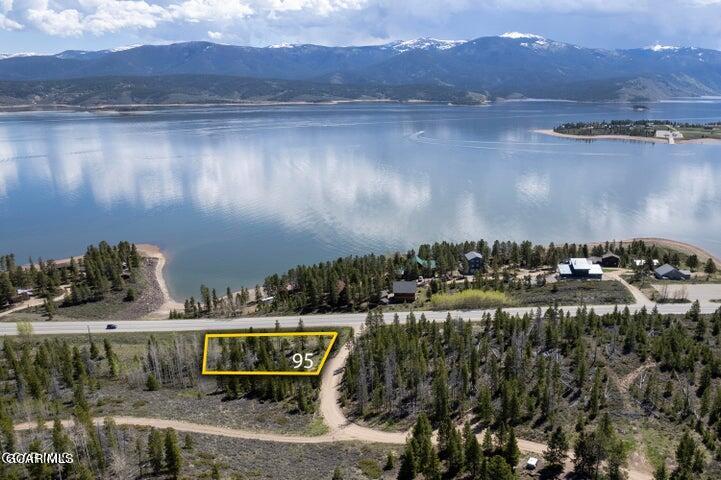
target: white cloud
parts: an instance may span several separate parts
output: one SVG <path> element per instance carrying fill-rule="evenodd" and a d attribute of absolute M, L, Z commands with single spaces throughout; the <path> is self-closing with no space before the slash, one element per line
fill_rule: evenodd
<path fill-rule="evenodd" d="M 0 9 L 6 13 L 0 13 L 0 28 L 11 29 L 23 28 L 21 24 L 6 14 L 11 11 L 14 18 L 24 18 L 38 30 L 53 36 L 77 36 L 87 33 L 98 35 L 132 29 L 153 29 L 164 23 L 176 22 L 229 24 L 254 16 L 262 21 L 284 12 L 302 12 L 310 16 L 326 16 L 339 10 L 357 10 L 366 4 L 367 0 L 159 0 L 58 0 L 51 2 L 47 0 L 19 0 L 20 5 L 14 5 L 12 0 L 0 0 Z M 210 30 L 214 35 L 218 35 L 218 30 Z"/>
<path fill-rule="evenodd" d="M 58 12 L 52 9 L 44 8 L 46 9 L 28 9 L 27 14 L 28 20 L 39 29 L 47 34 L 59 36 L 73 36 L 81 34 L 83 30 L 81 22 L 81 16 L 80 12 L 74 9 L 66 9 Z"/>
<path fill-rule="evenodd" d="M 191 22 L 210 21 L 228 21 L 237 19 L 241 19 L 254 13 L 254 10 L 247 4 L 239 0 L 187 0 L 178 5 L 170 5 L 169 10 L 173 17 Z"/>
<path fill-rule="evenodd" d="M 365 6 L 369 3 L 365 0 L 269 0 L 269 10 L 273 12 L 296 11 L 306 10 L 321 15 L 327 15 L 335 11 L 342 10 L 357 10 Z"/>
<path fill-rule="evenodd" d="M 11 19 L 6 17 L 4 14 L 0 13 L 0 29 L 7 30 L 19 30 L 23 28 L 23 25 Z"/>
<path fill-rule="evenodd" d="M 213 40 L 219 40 L 223 38 L 223 34 L 222 32 L 212 31 L 208 31 L 207 34 L 208 38 L 212 39 Z"/>
<path fill-rule="evenodd" d="M 338 44 L 378 43 L 394 39 L 427 36 L 462 38 L 512 31 L 536 31 L 555 39 L 592 46 L 648 45 L 658 39 L 665 43 L 718 47 L 721 33 L 721 0 L 556 0 L 382 0 L 0 0 L 0 30 L 33 29 L 52 36 L 102 35 L 111 33 L 126 34 L 129 41 L 188 40 L 205 35 L 209 38 L 248 44 L 261 45 L 284 42 Z"/>
<path fill-rule="evenodd" d="M 126 28 L 154 28 L 161 22 L 170 20 L 170 15 L 163 7 L 142 1 L 88 0 L 81 0 L 84 5 L 95 8 L 94 13 L 86 16 L 83 21 L 85 30 L 97 34 L 108 32 L 114 32 Z"/>
<path fill-rule="evenodd" d="M 98 35 L 110 32 L 115 32 L 129 28 L 155 28 L 160 23 L 171 19 L 169 12 L 162 6 L 148 3 L 142 0 L 79 0 L 76 5 L 82 10 L 71 8 L 57 10 L 48 7 L 48 1 L 39 1 L 35 7 L 27 10 L 26 17 L 36 28 L 48 34 L 58 36 L 77 36 L 87 32 Z"/>

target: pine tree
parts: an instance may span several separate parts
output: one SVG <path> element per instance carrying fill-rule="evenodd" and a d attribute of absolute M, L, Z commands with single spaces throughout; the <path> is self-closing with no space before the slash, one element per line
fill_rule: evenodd
<path fill-rule="evenodd" d="M 389 471 L 387 470 L 391 470 L 396 467 L 395 466 L 395 459 L 394 455 L 392 451 L 388 451 L 386 459 L 386 462 L 384 466 L 384 470 Z"/>
<path fill-rule="evenodd" d="M 56 312 L 57 308 L 53 299 L 51 296 L 47 296 L 44 302 L 44 305 L 48 319 L 49 320 L 53 320 L 54 316 Z"/>
<path fill-rule="evenodd" d="M 166 466 L 168 471 L 173 478 L 177 478 L 179 476 L 182 466 L 182 457 L 175 429 L 169 428 L 166 431 L 164 445 Z"/>
<path fill-rule="evenodd" d="M 490 429 L 486 429 L 484 433 L 483 441 L 482 446 L 482 450 L 487 453 L 491 453 L 492 452 L 494 448 L 493 443 L 493 438 Z"/>
<path fill-rule="evenodd" d="M 504 450 L 504 457 L 506 461 L 514 470 L 520 459 L 520 450 L 518 446 L 516 438 L 514 429 L 512 427 L 506 444 Z"/>
<path fill-rule="evenodd" d="M 447 452 L 448 474 L 452 477 L 459 473 L 462 469 L 464 464 L 464 454 L 461 436 L 455 427 L 452 426 L 449 435 Z"/>
<path fill-rule="evenodd" d="M 696 459 L 700 457 L 701 452 L 696 443 L 688 431 L 685 431 L 679 442 L 676 451 L 676 456 L 677 466 L 670 475 L 671 480 L 691 480 L 694 476 L 695 467 L 703 465 L 694 465 Z"/>
<path fill-rule="evenodd" d="M 562 469 L 568 456 L 567 452 L 569 448 L 569 445 L 562 427 L 558 426 L 553 432 L 548 443 L 547 449 L 544 453 L 544 458 L 550 468 L 558 470 Z"/>
<path fill-rule="evenodd" d="M 162 470 L 163 464 L 163 439 L 161 433 L 154 428 L 151 428 L 147 444 L 148 446 L 148 456 L 154 473 L 157 474 Z"/>
<path fill-rule="evenodd" d="M 479 419 L 482 424 L 486 424 L 492 420 L 494 415 L 493 410 L 491 395 L 490 389 L 486 386 L 482 385 L 479 390 L 478 397 L 477 411 Z"/>
<path fill-rule="evenodd" d="M 704 267 L 704 272 L 709 275 L 713 275 L 717 271 L 717 267 L 713 259 L 709 258 L 706 263 Z"/>
<path fill-rule="evenodd" d="M 416 465 L 415 450 L 411 441 L 407 442 L 402 456 L 401 463 L 397 479 L 400 480 L 414 480 L 417 472 Z"/>
<path fill-rule="evenodd" d="M 489 480 L 514 480 L 515 476 L 511 468 L 503 457 L 499 456 L 492 456 L 487 464 L 487 472 L 485 478 Z"/>
<path fill-rule="evenodd" d="M 466 443 L 465 456 L 465 470 L 470 473 L 472 478 L 478 477 L 483 457 L 481 448 L 475 435 L 471 435 Z"/>
<path fill-rule="evenodd" d="M 668 476 L 665 462 L 659 465 L 654 472 L 654 480 L 668 480 Z"/>
<path fill-rule="evenodd" d="M 600 369 L 596 369 L 593 385 L 591 391 L 590 398 L 588 404 L 588 408 L 590 417 L 594 418 L 598 415 L 601 405 L 601 382 Z"/>

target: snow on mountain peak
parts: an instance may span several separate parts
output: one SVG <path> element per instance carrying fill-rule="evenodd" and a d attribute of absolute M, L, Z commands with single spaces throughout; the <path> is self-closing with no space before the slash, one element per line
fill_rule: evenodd
<path fill-rule="evenodd" d="M 506 32 L 499 36 L 502 38 L 517 39 L 527 39 L 542 40 L 546 39 L 542 36 L 538 35 L 529 33 L 513 32 Z"/>
<path fill-rule="evenodd" d="M 397 52 L 402 53 L 411 50 L 426 50 L 431 49 L 446 50 L 467 42 L 464 40 L 446 40 L 424 37 L 415 39 L 395 42 L 388 45 L 391 48 Z"/>
<path fill-rule="evenodd" d="M 656 52 L 672 51 L 676 51 L 680 49 L 680 47 L 674 46 L 670 46 L 662 45 L 657 43 L 657 44 L 646 47 L 645 48 L 646 50 L 650 50 Z"/>
<path fill-rule="evenodd" d="M 0 60 L 1 60 L 20 57 L 27 57 L 38 56 L 38 54 L 31 52 L 20 52 L 18 53 L 8 54 L 4 54 L 0 53 Z"/>

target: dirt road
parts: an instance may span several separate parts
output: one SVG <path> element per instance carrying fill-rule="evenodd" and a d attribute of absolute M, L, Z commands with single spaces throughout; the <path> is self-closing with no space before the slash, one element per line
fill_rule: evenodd
<path fill-rule="evenodd" d="M 43 298 L 38 298 L 34 297 L 19 304 L 7 310 L 0 312 L 0 317 L 6 316 L 6 315 L 32 307 L 44 305 L 45 299 Z M 59 302 L 63 300 L 68 286 L 61 286 L 62 292 L 61 294 L 53 298 L 54 302 Z"/>
<path fill-rule="evenodd" d="M 355 441 L 404 445 L 409 432 L 388 432 L 361 426 L 350 421 L 344 414 L 339 402 L 343 367 L 350 353 L 348 345 L 344 345 L 333 358 L 329 359 L 324 367 L 319 398 L 320 406 L 320 413 L 329 429 L 329 433 L 318 436 L 303 436 L 279 434 L 212 426 L 182 421 L 126 416 L 112 417 L 117 424 L 138 427 L 173 428 L 177 431 L 263 441 L 298 444 L 312 444 L 345 441 Z M 519 450 L 541 457 L 546 448 L 545 444 L 522 439 L 518 439 Z M 628 473 L 629 480 L 652 480 L 652 473 L 629 468 Z M 16 425 L 15 429 L 19 431 L 37 429 L 37 423 L 30 422 Z M 66 427 L 72 425 L 73 420 L 66 420 L 62 422 Z M 101 424 L 105 419 L 97 418 L 93 420 L 95 424 Z M 47 422 L 46 427 L 51 428 L 53 422 Z M 477 436 L 482 442 L 482 433 Z M 567 467 L 571 468 L 570 461 Z"/>

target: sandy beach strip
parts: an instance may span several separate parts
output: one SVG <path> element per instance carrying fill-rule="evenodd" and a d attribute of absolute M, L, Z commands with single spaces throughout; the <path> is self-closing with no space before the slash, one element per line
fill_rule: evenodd
<path fill-rule="evenodd" d="M 163 304 L 148 316 L 148 318 L 167 318 L 171 310 L 184 310 L 184 304 L 179 302 L 172 298 L 164 276 L 164 269 L 167 262 L 166 256 L 158 246 L 151 244 L 136 244 L 136 248 L 141 255 L 145 257 L 158 259 L 155 266 L 155 276 L 159 287 L 163 297 Z"/>

